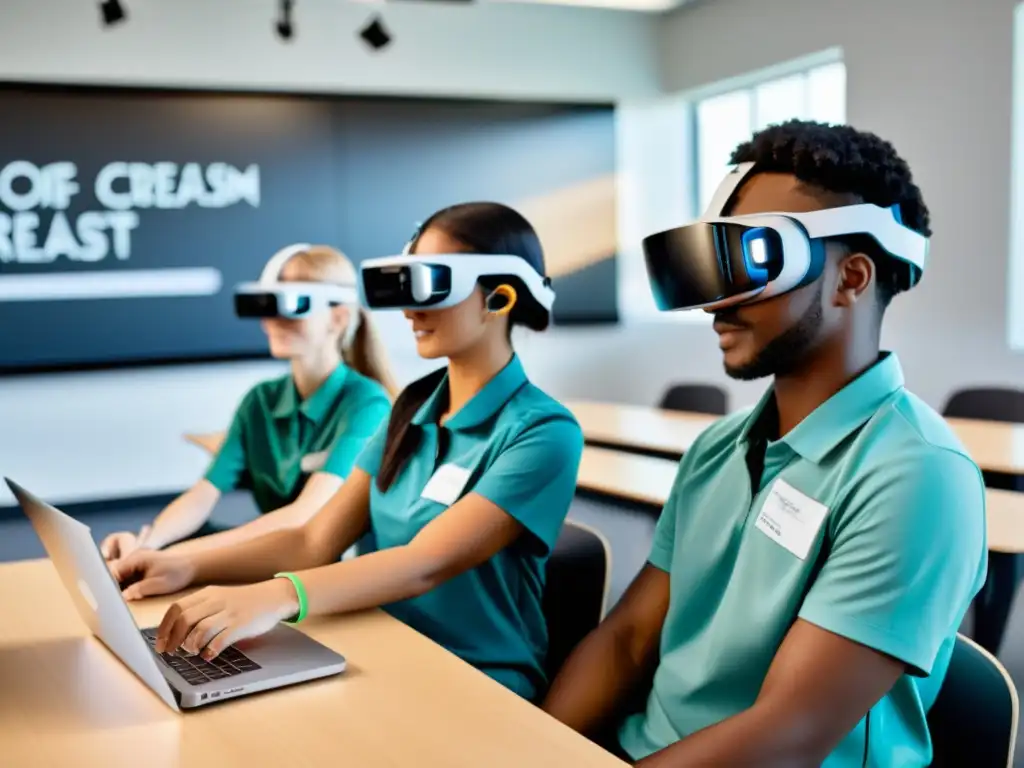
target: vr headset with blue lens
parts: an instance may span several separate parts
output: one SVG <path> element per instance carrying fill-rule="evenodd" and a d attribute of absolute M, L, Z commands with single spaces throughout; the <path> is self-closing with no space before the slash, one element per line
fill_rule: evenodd
<path fill-rule="evenodd" d="M 303 243 L 289 246 L 278 251 L 266 265 L 258 282 L 245 283 L 236 287 L 234 297 L 236 315 L 241 318 L 274 318 L 299 319 L 332 307 L 356 303 L 358 297 L 356 286 L 313 282 L 281 281 L 280 276 L 285 266 L 294 256 L 310 249 L 312 245 Z"/>
<path fill-rule="evenodd" d="M 779 212 L 733 216 L 721 215 L 746 177 L 753 171 L 754 163 L 744 163 L 729 173 L 718 189 L 703 217 L 691 224 L 650 235 L 642 241 L 647 270 L 656 305 L 662 311 L 694 309 L 714 310 L 733 305 L 761 301 L 793 290 L 816 280 L 824 268 L 824 242 L 830 238 L 859 235 L 872 238 L 886 255 L 907 265 L 900 290 L 910 289 L 919 281 L 926 264 L 929 242 L 926 237 L 902 224 L 897 206 L 885 208 L 872 204 L 860 204 L 802 213 Z"/>

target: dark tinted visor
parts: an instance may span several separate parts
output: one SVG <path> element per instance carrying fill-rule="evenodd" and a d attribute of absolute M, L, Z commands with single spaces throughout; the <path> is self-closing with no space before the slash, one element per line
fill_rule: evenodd
<path fill-rule="evenodd" d="M 720 301 L 762 288 L 780 273 L 783 264 L 781 240 L 776 232 L 770 228 L 745 226 L 739 224 L 699 222 L 652 235 L 644 239 L 643 246 L 648 275 L 656 306 L 663 311 L 698 307 Z"/>
<path fill-rule="evenodd" d="M 366 300 L 370 309 L 392 309 L 418 306 L 427 307 L 443 301 L 451 291 L 451 273 L 447 266 L 425 263 L 423 264 L 394 266 L 360 270 L 360 275 Z"/>
<path fill-rule="evenodd" d="M 248 294 L 240 293 L 234 295 L 235 312 L 238 317 L 247 318 L 277 317 L 278 313 L 277 297 L 273 294 Z"/>
<path fill-rule="evenodd" d="M 236 293 L 234 299 L 236 315 L 241 318 L 268 318 L 282 316 L 297 317 L 308 313 L 311 307 L 311 298 L 307 295 L 296 296 L 294 311 L 288 312 L 285 307 L 280 307 L 277 295 L 273 293 Z"/>

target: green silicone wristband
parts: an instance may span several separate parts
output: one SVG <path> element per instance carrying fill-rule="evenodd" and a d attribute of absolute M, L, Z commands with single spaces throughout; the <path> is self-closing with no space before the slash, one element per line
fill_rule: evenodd
<path fill-rule="evenodd" d="M 308 611 L 308 597 L 304 586 L 302 582 L 294 573 L 288 572 L 275 573 L 275 578 L 287 578 L 293 585 L 297 595 L 299 606 L 298 614 L 293 618 L 284 620 L 288 623 L 295 624 L 299 623 L 306 618 Z"/>

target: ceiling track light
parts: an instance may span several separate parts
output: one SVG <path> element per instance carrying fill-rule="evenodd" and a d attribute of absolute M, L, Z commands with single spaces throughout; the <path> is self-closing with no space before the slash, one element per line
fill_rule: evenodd
<path fill-rule="evenodd" d="M 295 28 L 293 20 L 293 16 L 294 0 L 280 0 L 279 9 L 279 15 L 275 27 L 278 36 L 285 41 L 289 41 L 293 39 L 295 32 Z"/>
<path fill-rule="evenodd" d="M 379 51 L 389 45 L 392 39 L 390 34 L 386 28 L 381 17 L 375 14 L 363 27 L 359 32 L 359 37 L 371 48 L 375 51 Z"/>
<path fill-rule="evenodd" d="M 99 7 L 103 24 L 108 27 L 124 22 L 127 18 L 127 12 L 119 0 L 103 0 L 99 3 Z"/>

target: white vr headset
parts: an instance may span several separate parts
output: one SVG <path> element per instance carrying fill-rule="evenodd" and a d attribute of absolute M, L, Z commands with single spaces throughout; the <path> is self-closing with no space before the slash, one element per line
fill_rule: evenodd
<path fill-rule="evenodd" d="M 888 256 L 906 265 L 905 276 L 900 278 L 899 290 L 907 290 L 917 284 L 926 265 L 929 241 L 926 237 L 902 224 L 898 207 L 887 208 L 865 203 L 804 213 L 777 212 L 735 216 L 722 215 L 740 185 L 754 168 L 754 163 L 743 163 L 732 170 L 721 183 L 703 217 L 694 223 L 647 236 L 643 242 L 648 275 L 657 308 L 663 311 L 694 309 L 714 310 L 737 304 L 760 301 L 789 292 L 820 277 L 824 264 L 824 241 L 829 238 L 857 235 L 870 236 Z"/>
<path fill-rule="evenodd" d="M 403 255 L 365 260 L 360 264 L 359 298 L 364 307 L 375 310 L 397 309 L 432 310 L 453 306 L 469 298 L 481 278 L 517 278 L 535 302 L 550 313 L 556 295 L 550 286 L 550 279 L 541 275 L 524 259 L 511 255 L 460 254 L 446 255 Z"/>
<path fill-rule="evenodd" d="M 276 317 L 292 319 L 301 318 L 337 306 L 357 303 L 357 286 L 314 282 L 281 281 L 280 276 L 285 266 L 294 256 L 311 248 L 310 244 L 301 243 L 286 247 L 277 252 L 266 265 L 258 282 L 244 283 L 236 287 L 234 297 L 236 315 L 243 318 L 265 318 Z"/>

